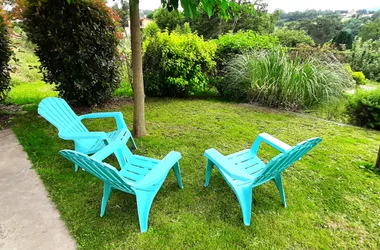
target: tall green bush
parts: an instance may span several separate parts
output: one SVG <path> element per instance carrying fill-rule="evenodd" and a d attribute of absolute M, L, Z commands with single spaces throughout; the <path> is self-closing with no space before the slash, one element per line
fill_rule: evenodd
<path fill-rule="evenodd" d="M 7 20 L 5 15 L 5 11 L 2 10 L 0 4 L 0 101 L 3 101 L 6 97 L 10 89 L 10 70 L 9 61 L 12 55 L 12 52 L 10 46 L 10 42 L 8 30 L 8 25 Z"/>
<path fill-rule="evenodd" d="M 333 37 L 332 43 L 338 46 L 340 46 L 344 45 L 345 47 L 342 48 L 342 50 L 347 49 L 351 49 L 355 37 L 354 34 L 352 34 L 350 30 L 344 29 L 340 31 L 339 32 L 334 38 Z"/>
<path fill-rule="evenodd" d="M 156 23 L 156 21 L 155 23 L 154 21 L 150 23 L 144 28 L 142 34 L 143 32 L 143 39 L 145 40 L 156 35 L 159 31 L 160 33 L 160 29 Z"/>
<path fill-rule="evenodd" d="M 111 9 L 107 7 L 103 1 L 99 0 L 86 1 L 80 0 L 72 0 L 70 4 L 66 1 L 60 0 L 30 0 L 24 2 L 23 11 L 24 25 L 27 35 L 36 46 L 35 51 L 40 60 L 46 83 L 55 84 L 61 96 L 69 101 L 73 101 L 85 105 L 99 104 L 109 99 L 119 84 L 119 57 L 117 49 L 121 35 L 117 21 Z"/>
<path fill-rule="evenodd" d="M 215 42 L 206 42 L 200 37 L 195 34 L 179 34 L 175 32 L 169 33 L 165 31 L 154 36 L 145 41 L 144 46 L 143 67 L 144 77 L 145 93 L 149 96 L 188 96 L 203 91 L 208 83 L 208 73 L 212 70 L 215 65 L 213 59 L 216 48 Z"/>
<path fill-rule="evenodd" d="M 355 41 L 352 49 L 349 54 L 348 59 L 353 70 L 356 71 L 362 71 L 367 78 L 376 81 L 380 81 L 380 40 L 374 41 L 370 40 L 363 42 L 361 38 L 360 38 Z"/>
<path fill-rule="evenodd" d="M 294 30 L 280 29 L 273 33 L 273 35 L 277 37 L 281 45 L 288 47 L 295 47 L 300 44 L 309 45 L 314 45 L 315 43 L 313 39 L 303 30 Z"/>
<path fill-rule="evenodd" d="M 287 52 L 280 49 L 268 50 L 254 51 L 237 56 L 226 69 L 225 93 L 227 97 L 252 102 L 258 102 L 267 106 L 280 107 L 294 110 L 312 106 L 321 102 L 329 100 L 340 96 L 346 88 L 353 86 L 352 78 L 342 64 L 337 61 L 333 62 L 329 62 L 317 59 L 311 57 L 305 60 L 298 58 L 291 58 Z"/>
<path fill-rule="evenodd" d="M 380 131 L 380 89 L 370 91 L 364 90 L 357 90 L 355 94 L 350 97 L 347 107 L 347 114 L 349 115 L 351 123 L 355 125 L 375 129 Z"/>

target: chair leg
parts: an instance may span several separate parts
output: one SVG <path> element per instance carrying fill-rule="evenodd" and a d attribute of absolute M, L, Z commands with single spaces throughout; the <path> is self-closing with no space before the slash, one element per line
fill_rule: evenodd
<path fill-rule="evenodd" d="M 233 189 L 238 199 L 239 203 L 241 207 L 243 217 L 243 221 L 246 226 L 249 226 L 251 222 L 251 218 L 252 200 L 252 188 L 249 186 L 236 186 L 238 187 L 233 187 Z"/>
<path fill-rule="evenodd" d="M 138 214 L 140 227 L 140 231 L 142 232 L 146 232 L 148 228 L 148 219 L 151 206 L 154 198 L 157 192 L 137 191 L 136 194 L 137 206 L 138 210 Z"/>
<path fill-rule="evenodd" d="M 282 174 L 280 174 L 275 177 L 274 181 L 278 190 L 280 194 L 281 199 L 284 206 L 284 207 L 288 206 L 286 204 L 286 199 L 284 190 L 282 180 Z"/>
<path fill-rule="evenodd" d="M 132 144 L 132 148 L 136 150 L 137 148 L 136 144 L 132 136 L 130 138 Z"/>
<path fill-rule="evenodd" d="M 207 161 L 206 170 L 206 178 L 205 185 L 203 186 L 207 187 L 209 184 L 211 178 L 212 168 L 213 170 L 213 165 L 214 165 L 212 161 L 208 159 Z"/>
<path fill-rule="evenodd" d="M 75 171 L 76 173 L 79 169 L 79 165 L 75 164 Z"/>
<path fill-rule="evenodd" d="M 112 187 L 108 184 L 104 183 L 104 188 L 102 202 L 101 207 L 101 211 L 100 216 L 102 217 L 104 216 L 107 203 L 108 200 L 111 192 L 112 191 Z"/>
<path fill-rule="evenodd" d="M 173 166 L 173 170 L 175 174 L 178 184 L 179 188 L 183 189 L 183 187 L 181 175 L 180 171 L 179 162 L 178 162 Z"/>

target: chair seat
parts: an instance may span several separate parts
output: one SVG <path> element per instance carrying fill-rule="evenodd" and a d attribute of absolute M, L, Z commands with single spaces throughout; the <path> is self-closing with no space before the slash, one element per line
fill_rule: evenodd
<path fill-rule="evenodd" d="M 261 170 L 265 168 L 266 165 L 256 156 L 258 155 L 253 154 L 251 150 L 247 149 L 247 150 L 240 151 L 226 156 L 232 166 L 245 172 L 245 173 L 254 177 L 259 174 Z M 228 180 L 237 184 L 242 181 L 229 177 L 227 174 L 223 176 L 229 179 Z M 223 172 L 224 171 L 220 169 L 220 171 L 222 171 Z"/>
<path fill-rule="evenodd" d="M 160 161 L 155 159 L 136 155 L 134 155 L 130 160 L 130 161 L 123 166 L 122 165 L 122 170 L 118 173 L 123 177 L 133 186 L 134 183 L 137 183 L 155 167 Z"/>

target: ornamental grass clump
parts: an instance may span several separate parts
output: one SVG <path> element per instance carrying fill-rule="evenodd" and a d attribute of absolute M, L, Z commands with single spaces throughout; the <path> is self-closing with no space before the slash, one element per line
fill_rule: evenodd
<path fill-rule="evenodd" d="M 336 60 L 324 60 L 311 57 L 302 60 L 297 57 L 292 59 L 286 51 L 280 47 L 278 49 L 268 50 L 253 51 L 239 55 L 232 60 L 230 64 L 226 69 L 226 76 L 224 84 L 225 92 L 230 99 L 235 99 L 252 102 L 257 102 L 267 106 L 278 107 L 294 110 L 305 108 L 341 96 L 344 90 L 354 85 L 352 78 L 343 65 Z"/>

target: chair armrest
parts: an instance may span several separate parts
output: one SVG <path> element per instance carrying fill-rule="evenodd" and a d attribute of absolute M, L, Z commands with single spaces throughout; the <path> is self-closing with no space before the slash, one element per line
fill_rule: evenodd
<path fill-rule="evenodd" d="M 293 147 L 272 136 L 266 133 L 261 133 L 256 139 L 251 149 L 256 155 L 260 146 L 261 142 L 264 142 L 278 150 L 283 153 Z"/>
<path fill-rule="evenodd" d="M 98 112 L 100 113 L 95 113 L 87 114 L 80 116 L 79 117 L 80 120 L 86 119 L 90 119 L 107 118 L 115 118 L 118 129 L 126 128 L 127 126 L 123 118 L 123 114 L 120 112 Z"/>
<path fill-rule="evenodd" d="M 128 129 L 126 128 L 119 133 L 119 134 L 117 138 L 116 138 L 111 142 L 107 136 L 108 141 L 108 145 L 102 149 L 97 152 L 93 155 L 91 157 L 99 161 L 102 161 L 109 156 L 114 153 L 122 147 L 126 147 L 126 144 L 130 137 L 129 136 L 125 136 L 126 133 L 130 133 Z"/>
<path fill-rule="evenodd" d="M 106 133 L 104 132 L 81 132 L 75 133 L 69 132 L 71 133 L 65 132 L 61 132 L 57 135 L 61 138 L 67 140 L 86 139 L 99 139 L 107 141 L 109 144 L 110 142 L 110 141 Z"/>
<path fill-rule="evenodd" d="M 213 162 L 215 165 L 232 178 L 237 179 L 243 181 L 250 181 L 254 180 L 252 176 L 249 175 L 237 168 L 233 168 L 229 162 L 229 160 L 223 155 L 215 149 L 213 148 L 212 148 L 205 151 L 204 156 Z"/>
<path fill-rule="evenodd" d="M 145 189 L 150 187 L 166 177 L 166 176 L 169 171 L 180 159 L 182 157 L 180 153 L 175 151 L 172 151 L 164 157 L 144 178 L 137 183 L 134 187 L 138 189 Z"/>

